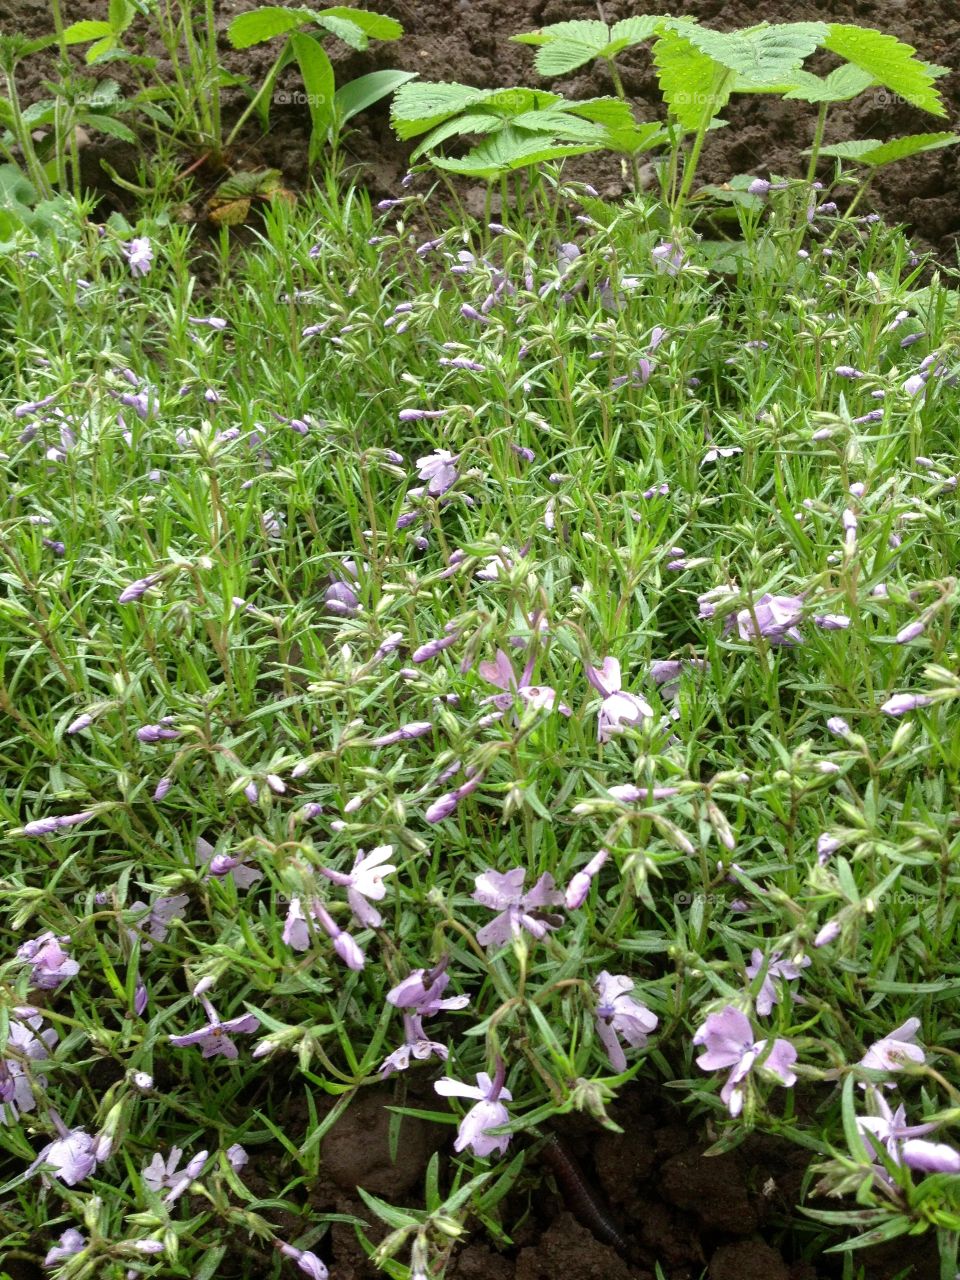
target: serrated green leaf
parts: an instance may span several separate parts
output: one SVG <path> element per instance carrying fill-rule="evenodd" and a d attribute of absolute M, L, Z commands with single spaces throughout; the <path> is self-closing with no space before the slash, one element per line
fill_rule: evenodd
<path fill-rule="evenodd" d="M 876 82 L 870 73 L 852 63 L 846 63 L 832 71 L 824 78 L 802 70 L 796 73 L 795 87 L 785 91 L 784 97 L 793 100 L 800 100 L 812 103 L 831 103 L 851 100 Z"/>
<path fill-rule="evenodd" d="M 403 26 L 395 19 L 375 12 L 344 6 L 337 6 L 314 13 L 316 18 L 325 18 L 342 19 L 359 28 L 369 38 L 384 41 L 392 41 L 400 38 L 403 34 Z"/>
<path fill-rule="evenodd" d="M 717 65 L 711 57 L 694 46 L 685 36 L 671 30 L 664 33 L 655 43 L 653 52 L 661 93 L 670 111 L 685 129 L 696 129 L 701 122 L 708 104 L 713 115 L 720 111 L 729 98 L 731 90 L 727 82 L 733 77 L 718 75 Z"/>
<path fill-rule="evenodd" d="M 363 51 L 367 49 L 369 42 L 368 38 L 360 26 L 338 15 L 316 15 L 315 20 L 317 25 L 338 38 L 349 47 L 357 51 Z"/>
<path fill-rule="evenodd" d="M 504 127 L 502 119 L 489 113 L 483 114 L 478 112 L 465 114 L 446 121 L 428 134 L 418 145 L 411 154 L 410 161 L 415 162 L 422 155 L 433 150 L 441 143 L 451 137 L 467 134 L 488 134 Z"/>
<path fill-rule="evenodd" d="M 611 58 L 623 50 L 650 37 L 655 33 L 660 19 L 653 16 L 636 16 L 617 23 L 612 27 L 603 22 L 595 20 L 573 20 L 553 24 L 538 31 L 513 37 L 517 42 L 540 46 L 535 63 L 538 73 L 544 76 L 562 75 L 598 58 Z"/>
<path fill-rule="evenodd" d="M 136 12 L 134 5 L 128 0 L 109 0 L 108 13 L 108 21 L 113 32 L 118 35 L 125 31 L 132 21 Z"/>
<path fill-rule="evenodd" d="M 789 83 L 792 75 L 826 38 L 829 29 L 826 23 L 804 22 L 762 25 L 741 31 L 720 32 L 683 19 L 665 20 L 669 26 L 717 64 L 735 73 L 742 83 L 759 87 Z"/>
<path fill-rule="evenodd" d="M 416 81 L 402 85 L 395 94 L 391 106 L 391 123 L 399 138 L 405 140 L 426 132 L 468 108 L 483 102 L 491 95 L 491 90 L 482 90 L 457 83 L 439 83 Z"/>
<path fill-rule="evenodd" d="M 264 6 L 247 13 L 239 15 L 227 27 L 227 37 L 234 48 L 243 49 L 262 43 L 293 30 L 314 19 L 314 11 L 306 8 L 290 8 L 282 6 Z"/>
<path fill-rule="evenodd" d="M 71 24 L 63 30 L 63 39 L 65 44 L 70 45 L 80 44 L 113 36 L 114 30 L 109 22 L 93 20 L 83 20 Z"/>
<path fill-rule="evenodd" d="M 823 44 L 827 49 L 870 74 L 876 82 L 900 95 L 909 103 L 937 116 L 946 116 L 946 111 L 939 92 L 934 85 L 934 76 L 929 65 L 917 58 L 913 47 L 900 41 L 893 36 L 871 29 L 845 24 L 830 24 Z"/>
<path fill-rule="evenodd" d="M 819 154 L 848 160 L 874 168 L 924 152 L 956 144 L 960 139 L 960 135 L 950 132 L 909 135 L 883 142 L 873 139 L 849 141 L 820 148 Z"/>
<path fill-rule="evenodd" d="M 547 143 L 545 139 L 522 134 L 509 126 L 498 131 L 463 158 L 453 159 L 434 157 L 433 162 L 439 168 L 466 176 L 492 180 L 507 172 L 567 156 L 579 155 L 598 149 L 596 146 Z"/>
<path fill-rule="evenodd" d="M 558 41 L 569 40 L 599 48 L 609 41 L 609 26 L 604 22 L 595 20 L 568 20 L 550 24 L 533 32 L 516 35 L 510 38 L 515 42 L 538 46 L 543 46 Z"/>
<path fill-rule="evenodd" d="M 93 112 L 85 112 L 83 117 L 85 125 L 98 130 L 103 133 L 131 144 L 136 144 L 137 140 L 136 136 L 130 128 L 114 117 L 105 114 Z"/>
<path fill-rule="evenodd" d="M 511 118 L 510 122 L 511 126 L 529 133 L 541 134 L 565 141 L 596 143 L 602 142 L 602 131 L 599 126 L 590 121 L 556 109 L 542 111 L 530 111 Z"/>
<path fill-rule="evenodd" d="M 416 77 L 416 73 L 396 70 L 384 70 L 369 73 L 359 77 L 336 90 L 334 99 L 340 121 L 344 122 L 373 105 L 408 81 Z"/>
<path fill-rule="evenodd" d="M 610 45 L 616 44 L 622 47 L 628 47 L 644 41 L 656 33 L 662 20 L 661 15 L 636 15 L 617 22 L 610 29 Z"/>

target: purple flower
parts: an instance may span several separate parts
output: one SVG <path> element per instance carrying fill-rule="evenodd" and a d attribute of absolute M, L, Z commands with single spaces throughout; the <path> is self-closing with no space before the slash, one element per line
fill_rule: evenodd
<path fill-rule="evenodd" d="M 327 868 L 320 868 L 321 873 L 337 884 L 347 888 L 347 898 L 354 917 L 362 927 L 378 928 L 382 922 L 381 914 L 367 900 L 381 901 L 386 895 L 385 877 L 396 873 L 398 867 L 385 861 L 393 855 L 393 845 L 382 845 L 373 849 L 366 855 L 362 849 L 357 851 L 353 868 L 349 874 L 335 871 Z"/>
<path fill-rule="evenodd" d="M 860 1063 L 864 1067 L 878 1071 L 895 1072 L 901 1070 L 903 1066 L 911 1063 L 921 1065 L 927 1060 L 922 1046 L 916 1043 L 916 1036 L 920 1026 L 920 1019 L 913 1017 L 881 1039 L 870 1046 Z"/>
<path fill-rule="evenodd" d="M 123 604 L 132 602 L 141 598 L 158 579 L 158 575 L 149 575 L 128 585 L 118 596 L 118 603 Z"/>
<path fill-rule="evenodd" d="M 424 815 L 427 822 L 434 824 L 444 820 L 454 812 L 463 798 L 473 792 L 479 785 L 482 775 L 477 775 L 466 782 L 454 791 L 442 795 L 427 808 Z"/>
<path fill-rule="evenodd" d="M 830 732 L 836 736 L 841 737 L 847 737 L 851 732 L 849 724 L 842 718 L 838 716 L 834 716 L 827 719 L 827 727 Z"/>
<path fill-rule="evenodd" d="M 564 893 L 564 905 L 568 911 L 578 909 L 585 901 L 593 880 L 609 857 L 609 850 L 601 849 L 586 865 L 583 869 L 573 875 Z"/>
<path fill-rule="evenodd" d="M 246 866 L 246 859 L 249 855 L 237 857 L 223 853 L 218 854 L 210 843 L 202 837 L 197 837 L 195 851 L 198 865 L 207 867 L 210 875 L 221 880 L 229 876 L 239 890 L 248 888 L 263 878 L 263 872 L 257 868 Z"/>
<path fill-rule="evenodd" d="M 768 1016 L 774 1004 L 780 1002 L 780 992 L 773 980 L 777 978 L 792 980 L 800 977 L 801 970 L 812 964 L 809 957 L 801 957 L 794 961 L 781 959 L 782 952 L 774 951 L 771 956 L 759 991 L 756 997 L 756 1011 L 759 1016 Z M 752 981 L 761 971 L 766 964 L 763 952 L 759 949 L 754 949 L 751 954 L 751 963 L 746 966 L 746 974 Z"/>
<path fill-rule="evenodd" d="M 42 1017 L 36 1009 L 27 1006 L 14 1009 L 10 1020 L 6 1046 L 0 1059 L 0 1123 L 15 1123 L 20 1114 L 35 1109 L 35 1101 L 32 1088 L 30 1064 L 48 1056 L 48 1051 L 57 1041 L 57 1033 L 49 1028 L 36 1035 L 42 1025 Z"/>
<path fill-rule="evenodd" d="M 913 1126 L 907 1125 L 904 1106 L 900 1104 L 894 1113 L 880 1090 L 870 1086 L 867 1096 L 875 1114 L 856 1118 L 857 1129 L 878 1156 L 884 1148 L 893 1162 L 899 1165 L 907 1163 L 903 1158 L 903 1148 L 906 1141 L 915 1139 L 934 1130 L 937 1125 L 930 1123 Z M 940 1144 L 920 1143 L 920 1147 L 935 1148 Z M 886 1171 L 878 1168 L 879 1175 L 886 1179 Z"/>
<path fill-rule="evenodd" d="M 414 662 L 419 663 L 429 660 L 439 655 L 439 653 L 455 644 L 459 638 L 459 632 L 453 631 L 450 634 L 427 642 L 417 648 L 411 656 Z"/>
<path fill-rule="evenodd" d="M 826 922 L 817 933 L 813 941 L 813 946 L 817 948 L 827 945 L 839 937 L 842 931 L 842 927 L 840 921 L 835 918 Z"/>
<path fill-rule="evenodd" d="M 238 1059 L 238 1051 L 230 1036 L 239 1033 L 251 1033 L 257 1030 L 260 1024 L 257 1015 L 245 1014 L 223 1022 L 205 995 L 200 994 L 199 999 L 209 1019 L 207 1024 L 195 1031 L 182 1035 L 168 1037 L 170 1043 L 178 1047 L 197 1045 L 202 1046 L 202 1055 L 205 1059 L 220 1055 L 232 1060 Z"/>
<path fill-rule="evenodd" d="M 279 1248 L 282 1255 L 295 1261 L 299 1269 L 313 1280 L 328 1280 L 328 1268 L 313 1252 L 301 1250 L 287 1244 L 280 1244 Z"/>
<path fill-rule="evenodd" d="M 484 680 L 505 692 L 483 700 L 493 703 L 503 715 L 513 704 L 515 696 L 519 696 L 527 706 L 549 711 L 554 709 L 556 694 L 552 687 L 535 685 L 530 683 L 535 662 L 535 656 L 528 661 L 518 681 L 510 658 L 502 649 L 497 649 L 496 662 L 480 662 L 478 672 Z M 562 714 L 570 716 L 570 709 L 561 703 L 556 708 Z"/>
<path fill-rule="evenodd" d="M 653 718 L 653 710 L 643 697 L 622 690 L 620 661 L 606 656 L 600 669 L 588 666 L 586 670 L 588 681 L 604 697 L 598 712 L 598 741 L 605 743 L 629 727 L 642 725 L 644 719 Z"/>
<path fill-rule="evenodd" d="M 34 987 L 43 990 L 55 990 L 64 982 L 78 974 L 80 966 L 62 948 L 60 944 L 70 942 L 69 936 L 58 937 L 51 932 L 47 932 L 42 935 L 21 945 L 17 952 L 18 958 L 32 966 L 31 982 Z"/>
<path fill-rule="evenodd" d="M 503 1086 L 505 1073 L 501 1062 L 493 1081 L 485 1071 L 476 1075 L 477 1085 L 472 1086 L 445 1076 L 434 1084 L 435 1091 L 443 1096 L 463 1097 L 477 1100 L 477 1104 L 467 1112 L 460 1124 L 454 1148 L 458 1152 L 469 1146 L 476 1157 L 483 1158 L 496 1151 L 503 1156 L 510 1141 L 510 1134 L 496 1135 L 489 1131 L 509 1123 L 509 1115 L 501 1099 L 512 1101 L 512 1093 Z"/>
<path fill-rule="evenodd" d="M 309 919 L 304 915 L 300 899 L 295 897 L 291 900 L 282 934 L 283 941 L 295 950 L 304 951 L 310 946 L 311 936 L 309 920 L 319 923 L 332 939 L 336 953 L 349 968 L 358 972 L 364 967 L 365 959 L 362 951 L 351 935 L 340 929 L 319 900 L 314 899 L 309 908 Z"/>
<path fill-rule="evenodd" d="M 597 978 L 593 986 L 598 995 L 596 1014 L 597 1035 L 604 1047 L 614 1071 L 620 1073 L 627 1069 L 627 1061 L 618 1036 L 635 1048 L 645 1048 L 648 1035 L 658 1026 L 658 1018 L 645 1005 L 627 994 L 634 989 L 634 982 L 625 975 L 612 975 L 604 969 Z"/>
<path fill-rule="evenodd" d="M 93 722 L 93 716 L 87 713 L 83 713 L 72 721 L 67 727 L 66 732 L 69 736 L 82 731 L 89 727 Z"/>
<path fill-rule="evenodd" d="M 928 1142 L 921 1139 L 909 1138 L 903 1142 L 901 1150 L 902 1163 L 910 1168 L 922 1172 L 960 1174 L 960 1152 L 945 1144 Z"/>
<path fill-rule="evenodd" d="M 415 1011 L 419 1016 L 430 1016 L 442 1010 L 462 1009 L 469 1003 L 468 996 L 445 997 L 441 995 L 451 980 L 445 971 L 446 957 L 430 971 L 422 969 L 415 970 L 390 991 L 386 1000 L 396 1008 Z"/>
<path fill-rule="evenodd" d="M 899 630 L 895 637 L 895 642 L 899 644 L 904 644 L 908 643 L 922 635 L 926 626 L 922 620 L 915 620 Z"/>
<path fill-rule="evenodd" d="M 170 728 L 163 724 L 148 724 L 137 729 L 136 735 L 140 742 L 147 744 L 154 744 L 161 741 L 174 740 L 180 736 L 178 731 Z"/>
<path fill-rule="evenodd" d="M 832 631 L 835 630 L 847 629 L 851 623 L 851 619 L 846 614 L 832 613 L 830 614 L 814 614 L 813 619 L 815 625 L 824 630 Z"/>
<path fill-rule="evenodd" d="M 721 1098 L 734 1118 L 741 1113 L 744 1100 L 744 1083 L 767 1046 L 767 1039 L 756 1040 L 750 1023 L 743 1013 L 730 1004 L 722 1012 L 710 1015 L 692 1038 L 695 1045 L 706 1045 L 706 1051 L 697 1058 L 697 1065 L 708 1071 L 731 1068 L 730 1073 L 721 1091 Z M 795 1083 L 796 1076 L 792 1069 L 797 1057 L 796 1049 L 786 1039 L 776 1039 L 761 1068 L 772 1074 L 787 1088 Z"/>
<path fill-rule="evenodd" d="M 802 637 L 796 625 L 801 620 L 803 601 L 799 596 L 777 596 L 765 592 L 751 609 L 741 609 L 735 617 L 740 639 L 751 640 L 758 634 L 764 636 L 773 644 L 800 642 Z"/>
<path fill-rule="evenodd" d="M 69 1228 L 61 1234 L 59 1245 L 51 1247 L 44 1260 L 44 1266 L 49 1267 L 57 1266 L 66 1259 L 79 1253 L 86 1247 L 87 1239 L 75 1228 Z"/>
<path fill-rule="evenodd" d="M 188 323 L 198 327 L 207 327 L 214 330 L 223 331 L 227 326 L 227 320 L 219 317 L 211 317 L 207 318 L 201 317 L 187 316 Z"/>
<path fill-rule="evenodd" d="M 672 241 L 663 241 L 653 249 L 651 254 L 655 267 L 666 274 L 673 276 L 678 274 L 685 260 L 685 256 L 681 248 Z"/>
<path fill-rule="evenodd" d="M 456 466 L 460 456 L 441 448 L 434 453 L 417 459 L 416 464 L 419 478 L 428 482 L 428 493 L 434 497 L 439 497 L 450 489 L 456 482 L 459 476 Z"/>
<path fill-rule="evenodd" d="M 150 270 L 154 257 L 150 239 L 146 237 L 138 237 L 125 244 L 124 249 L 132 276 L 145 276 Z"/>
<path fill-rule="evenodd" d="M 410 722 L 391 732 L 371 740 L 371 746 L 381 747 L 396 744 L 402 741 L 412 740 L 430 733 L 434 727 L 432 722 L 415 722 Z"/>
<path fill-rule="evenodd" d="M 165 1162 L 159 1152 L 155 1153 L 149 1164 L 141 1170 L 141 1176 L 144 1183 L 150 1191 L 156 1194 L 165 1189 L 169 1192 L 164 1198 L 164 1204 L 169 1206 L 175 1203 L 199 1175 L 209 1154 L 205 1149 L 193 1156 L 183 1170 L 177 1171 L 183 1149 L 173 1146 Z"/>
<path fill-rule="evenodd" d="M 916 709 L 931 705 L 933 699 L 927 695 L 919 694 L 901 694 L 893 696 L 881 705 L 880 710 L 891 716 L 899 716 Z"/>
<path fill-rule="evenodd" d="M 488 870 L 475 878 L 476 889 L 472 896 L 474 900 L 499 913 L 491 922 L 477 932 L 477 941 L 483 946 L 502 946 L 525 929 L 536 939 L 542 939 L 549 929 L 557 927 L 560 921 L 543 910 L 548 907 L 563 904 L 563 895 L 555 889 L 553 877 L 548 872 L 541 876 L 529 893 L 523 893 L 526 870 L 521 866 L 504 873 Z"/>
<path fill-rule="evenodd" d="M 355 616 L 358 612 L 360 607 L 359 600 L 355 590 L 346 582 L 336 578 L 325 590 L 324 599 L 327 612 L 349 617 Z"/>
<path fill-rule="evenodd" d="M 445 1062 L 448 1057 L 448 1049 L 442 1044 L 428 1040 L 422 1026 L 421 1015 L 406 1013 L 403 1015 L 405 1039 L 403 1044 L 386 1058 L 380 1067 L 382 1079 L 386 1079 L 393 1071 L 405 1070 L 409 1067 L 411 1056 L 418 1061 L 424 1061 L 435 1055 Z"/>
<path fill-rule="evenodd" d="M 98 1161 L 96 1150 L 99 1140 L 91 1136 L 82 1129 L 68 1130 L 60 1123 L 61 1136 L 44 1148 L 31 1167 L 34 1171 L 42 1165 L 52 1166 L 51 1174 L 71 1187 L 89 1176 L 95 1171 Z"/>
<path fill-rule="evenodd" d="M 398 414 L 398 421 L 403 422 L 419 421 L 426 419 L 434 419 L 442 417 L 445 411 L 441 410 L 409 409 L 401 410 Z"/>

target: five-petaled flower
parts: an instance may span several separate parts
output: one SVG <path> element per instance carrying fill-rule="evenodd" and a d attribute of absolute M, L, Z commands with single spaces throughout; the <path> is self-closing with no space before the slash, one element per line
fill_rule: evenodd
<path fill-rule="evenodd" d="M 141 1175 L 144 1183 L 151 1192 L 158 1193 L 166 1188 L 167 1194 L 164 1198 L 164 1204 L 168 1206 L 174 1204 L 198 1176 L 208 1156 L 208 1152 L 203 1150 L 194 1155 L 184 1169 L 177 1171 L 183 1149 L 175 1146 L 170 1149 L 169 1157 L 164 1161 L 160 1153 L 155 1153 L 151 1161 L 142 1171 Z"/>
<path fill-rule="evenodd" d="M 208 1058 L 220 1055 L 232 1060 L 238 1058 L 238 1051 L 230 1036 L 239 1033 L 250 1033 L 257 1030 L 260 1024 L 257 1015 L 247 1014 L 223 1021 L 205 995 L 199 993 L 199 998 L 209 1020 L 207 1024 L 195 1031 L 181 1035 L 168 1037 L 171 1044 L 181 1048 L 199 1044 L 202 1048 L 202 1057 Z"/>
<path fill-rule="evenodd" d="M 136 237 L 125 245 L 124 250 L 132 276 L 144 276 L 150 271 L 154 257 L 151 242 L 148 237 Z"/>
<path fill-rule="evenodd" d="M 42 1017 L 37 1009 L 30 1007 L 18 1007 L 13 1010 L 14 1017 L 10 1019 L 6 1045 L 0 1057 L 0 1123 L 16 1122 L 19 1114 L 36 1108 L 31 1081 L 30 1064 L 48 1056 L 48 1050 L 57 1040 L 57 1033 L 51 1028 L 41 1031 Z"/>
<path fill-rule="evenodd" d="M 481 662 L 478 669 L 481 676 L 487 682 L 504 691 L 484 699 L 495 706 L 501 715 L 513 706 L 515 697 L 519 697 L 527 707 L 551 711 L 555 707 L 562 714 L 568 716 L 572 713 L 563 703 L 557 704 L 555 691 L 552 687 L 532 684 L 531 679 L 536 659 L 530 657 L 518 681 L 510 657 L 502 649 L 498 649 L 495 662 Z"/>
<path fill-rule="evenodd" d="M 603 700 L 598 713 L 598 740 L 602 743 L 609 742 L 614 735 L 624 732 L 627 728 L 641 726 L 644 720 L 653 717 L 653 710 L 642 696 L 623 691 L 619 660 L 606 656 L 600 669 L 588 666 L 586 670 L 588 681 L 602 696 Z"/>
<path fill-rule="evenodd" d="M 486 1157 L 496 1151 L 504 1155 L 510 1140 L 510 1134 L 497 1135 L 489 1131 L 509 1123 L 509 1115 L 503 1101 L 512 1101 L 512 1093 L 504 1087 L 505 1072 L 504 1065 L 500 1062 L 493 1080 L 486 1072 L 477 1073 L 477 1086 L 465 1084 L 445 1076 L 434 1084 L 435 1091 L 443 1096 L 455 1096 L 477 1100 L 476 1105 L 469 1110 L 460 1123 L 454 1149 L 458 1152 L 469 1146 L 477 1157 Z"/>
<path fill-rule="evenodd" d="M 921 1024 L 918 1018 L 912 1017 L 881 1039 L 870 1046 L 860 1062 L 861 1066 L 877 1071 L 895 1072 L 910 1064 L 921 1065 L 926 1061 L 924 1049 L 915 1041 Z M 893 1087 L 892 1082 L 888 1082 L 886 1087 Z"/>
<path fill-rule="evenodd" d="M 774 1003 L 779 1003 L 780 992 L 774 981 L 777 977 L 791 980 L 799 978 L 802 970 L 811 964 L 810 958 L 802 956 L 793 961 L 781 959 L 783 953 L 776 951 L 772 954 L 759 990 L 756 997 L 756 1010 L 759 1016 L 769 1016 Z M 759 949 L 752 949 L 750 964 L 746 966 L 746 974 L 751 980 L 757 977 L 766 964 L 763 952 Z"/>
<path fill-rule="evenodd" d="M 627 1060 L 618 1036 L 635 1048 L 644 1048 L 648 1036 L 658 1026 L 658 1018 L 643 1004 L 628 994 L 634 987 L 633 981 L 625 975 L 612 975 L 604 969 L 593 984 L 598 996 L 596 1015 L 597 1034 L 615 1071 L 622 1072 L 627 1069 Z"/>
<path fill-rule="evenodd" d="M 776 1039 L 767 1053 L 767 1039 L 755 1040 L 750 1022 L 742 1012 L 732 1005 L 727 1005 L 721 1012 L 709 1015 L 692 1039 L 695 1045 L 706 1045 L 706 1050 L 696 1061 L 703 1070 L 731 1069 L 720 1095 L 733 1118 L 740 1114 L 744 1101 L 744 1083 L 755 1065 L 774 1076 L 785 1086 L 792 1086 L 797 1078 L 792 1069 L 797 1057 L 796 1048 L 783 1038 Z"/>
<path fill-rule="evenodd" d="M 474 900 L 499 913 L 491 922 L 477 932 L 477 941 L 483 946 L 502 946 L 526 929 L 534 938 L 541 939 L 549 929 L 557 927 L 561 918 L 551 916 L 544 909 L 563 903 L 563 895 L 555 889 L 553 877 L 548 872 L 541 876 L 530 891 L 524 895 L 523 889 L 526 873 L 525 868 L 517 867 L 505 873 L 486 871 L 475 878 L 476 889 L 472 896 Z"/>
<path fill-rule="evenodd" d="M 322 874 L 337 884 L 347 888 L 347 898 L 354 917 L 361 926 L 375 928 L 381 924 L 382 918 L 379 912 L 368 900 L 381 901 L 386 895 L 385 877 L 396 873 L 397 866 L 386 861 L 393 855 L 393 845 L 381 845 L 364 854 L 362 849 L 357 851 L 351 873 L 344 873 L 321 867 Z"/>
<path fill-rule="evenodd" d="M 18 948 L 17 957 L 32 967 L 31 982 L 34 987 L 44 990 L 54 990 L 67 980 L 77 975 L 80 968 L 79 964 L 64 951 L 60 944 L 69 942 L 69 936 L 56 937 L 52 932 L 46 932 L 37 938 L 27 941 Z"/>

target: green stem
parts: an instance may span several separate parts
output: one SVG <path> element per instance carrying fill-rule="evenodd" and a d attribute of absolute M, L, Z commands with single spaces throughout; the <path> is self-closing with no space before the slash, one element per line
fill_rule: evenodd
<path fill-rule="evenodd" d="M 24 124 L 12 70 L 5 69 L 4 76 L 6 84 L 8 101 L 12 117 L 11 132 L 21 150 L 29 178 L 42 198 L 48 199 L 53 196 L 54 190 L 36 153 L 30 131 Z"/>
<path fill-rule="evenodd" d="M 612 58 L 607 59 L 611 77 L 616 92 L 621 101 L 628 102 L 620 74 Z M 639 194 L 640 187 L 639 169 L 636 152 L 631 152 L 629 157 L 631 170 L 631 176 L 634 194 Z"/>
<path fill-rule="evenodd" d="M 816 169 L 825 132 L 828 103 L 824 102 L 819 105 L 818 115 L 807 172 L 807 183 L 812 184 L 816 176 Z"/>

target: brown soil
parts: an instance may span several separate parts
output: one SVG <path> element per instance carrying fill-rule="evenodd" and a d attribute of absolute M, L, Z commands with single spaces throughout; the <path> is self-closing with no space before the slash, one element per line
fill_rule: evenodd
<path fill-rule="evenodd" d="M 560 20 L 597 17 L 599 7 L 610 23 L 636 11 L 681 10 L 723 29 L 761 21 L 825 19 L 876 26 L 914 45 L 926 59 L 956 68 L 939 82 L 949 112 L 946 122 L 926 115 L 877 89 L 853 104 L 833 108 L 827 140 L 893 136 L 948 127 L 960 116 L 960 69 L 955 67 L 960 38 L 960 6 L 943 2 L 919 6 L 904 0 L 791 0 L 790 4 L 750 0 L 691 0 L 683 7 L 656 0 L 644 6 L 625 0 L 544 0 L 365 0 L 369 6 L 398 18 L 407 35 L 395 44 L 374 44 L 362 55 L 331 44 L 339 83 L 376 68 L 395 67 L 416 71 L 429 80 L 456 80 L 476 86 L 535 84 L 583 97 L 612 92 L 605 71 L 587 68 L 560 82 L 541 82 L 533 69 L 533 50 L 510 42 L 508 36 Z M 799 153 L 811 142 L 812 114 L 800 104 L 759 97 L 734 99 L 725 113 L 730 125 L 711 136 L 700 167 L 703 181 L 721 181 L 738 172 L 800 174 L 804 163 Z M 875 182 L 871 202 L 888 220 L 909 224 L 918 247 L 933 249 L 946 264 L 956 266 L 960 220 L 960 148 L 949 148 L 889 167 Z M 307 107 L 281 104 L 274 107 L 270 134 L 265 138 L 253 129 L 243 137 L 232 160 L 241 168 L 265 164 L 279 168 L 293 187 L 306 184 Z M 375 196 L 396 195 L 411 145 L 398 143 L 390 129 L 386 103 L 357 118 L 346 150 Z M 655 76 L 647 51 L 628 51 L 619 61 L 626 90 L 642 119 L 661 114 Z M 98 164 L 101 154 L 126 177 L 135 177 L 134 159 L 122 144 L 95 137 L 86 157 L 85 178 L 119 208 L 130 198 L 110 186 Z M 48 0 L 0 0 L 0 28 L 35 35 L 50 29 Z M 221 35 L 224 65 L 258 83 L 270 63 L 273 44 L 236 52 Z M 578 165 L 607 196 L 615 197 L 625 189 L 618 160 L 590 157 Z M 103 17 L 106 0 L 63 0 L 67 20 Z M 42 96 L 42 80 L 50 66 L 23 65 L 24 100 Z M 218 0 L 221 33 L 236 14 L 254 6 L 254 0 Z M 142 26 L 133 27 L 130 44 L 142 39 L 146 52 L 159 52 Z M 286 70 L 277 88 L 291 92 L 299 87 L 296 68 Z M 123 65 L 115 62 L 103 71 L 125 81 Z"/>

